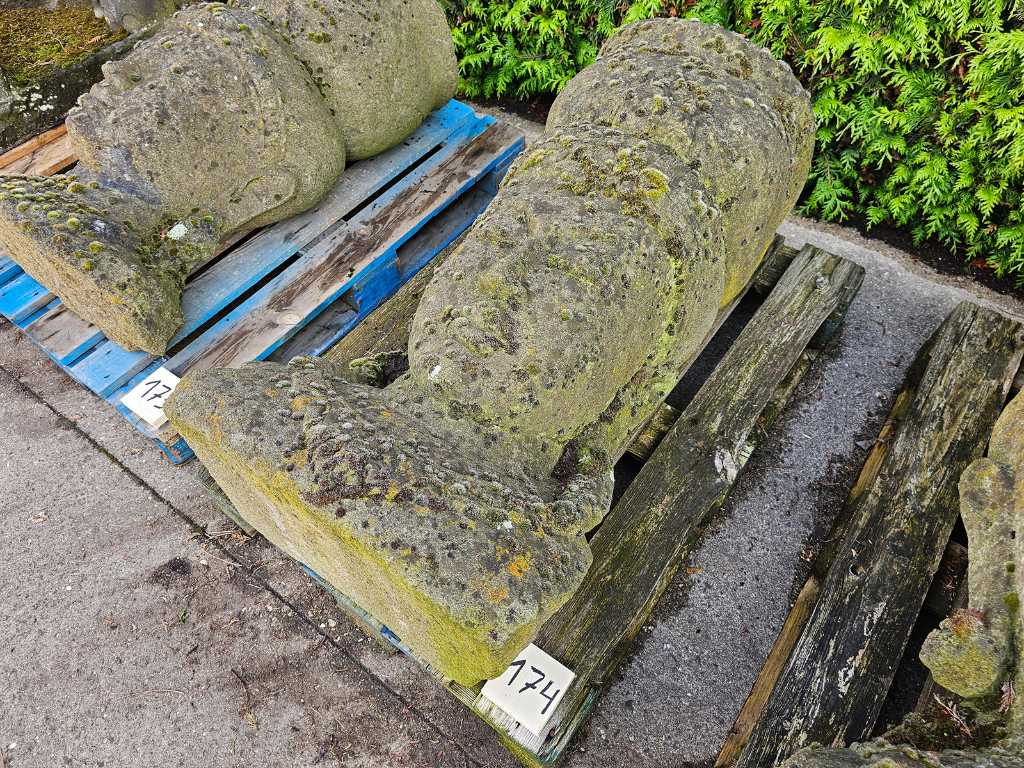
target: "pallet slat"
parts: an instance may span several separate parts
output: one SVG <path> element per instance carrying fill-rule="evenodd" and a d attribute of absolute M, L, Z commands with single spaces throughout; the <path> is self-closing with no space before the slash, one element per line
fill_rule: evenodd
<path fill-rule="evenodd" d="M 143 352 L 128 352 L 105 338 L 99 329 L 72 313 L 6 256 L 0 256 L 0 311 L 26 331 L 30 338 L 79 382 L 108 401 L 176 463 L 192 458 L 187 445 L 169 428 L 154 429 L 119 404 L 122 396 L 146 374 L 164 363 L 182 376 L 193 365 L 236 365 L 266 357 L 288 340 L 291 354 L 316 354 L 327 348 L 409 278 L 478 215 L 495 192 L 498 179 L 524 144 L 521 134 L 453 100 L 430 115 L 408 139 L 374 158 L 354 163 L 319 206 L 283 222 L 223 244 L 220 252 L 193 272 L 182 297 L 184 325 L 172 341 L 169 357 L 155 357 Z M 23 163 L 62 138 L 18 148 L 14 163 Z M 324 310 L 330 310 L 313 335 L 292 339 Z M 264 329 L 262 335 L 251 333 L 250 325 Z M 289 304 L 291 295 L 304 300 Z"/>
<path fill-rule="evenodd" d="M 982 452 L 1024 352 L 1024 331 L 1020 324 L 996 313 L 964 302 L 949 316 L 917 359 L 889 417 L 887 439 L 872 451 L 853 491 L 851 513 L 845 532 L 836 544 L 818 601 L 736 765 L 746 768 L 769 768 L 808 743 L 840 744 L 869 737 L 949 537 L 959 509 L 957 483 L 962 470 Z"/>
<path fill-rule="evenodd" d="M 846 305 L 863 280 L 863 268 L 810 247 L 800 254 L 663 440 L 590 541 L 595 560 L 581 588 L 543 628 L 535 643 L 575 671 L 577 678 L 553 717 L 554 729 L 544 746 L 534 744 L 540 763 L 555 760 L 571 737 L 581 712 L 589 707 L 601 685 L 610 679 L 631 639 L 646 620 L 679 565 L 698 528 L 721 503 L 750 454 L 755 427 L 775 393 L 826 319 Z M 519 727 L 512 732 L 513 738 L 529 748 L 532 736 Z"/>
<path fill-rule="evenodd" d="M 30 175 L 50 175 L 70 166 L 76 161 L 64 124 L 62 124 L 12 149 L 0 156 L 0 173 Z"/>

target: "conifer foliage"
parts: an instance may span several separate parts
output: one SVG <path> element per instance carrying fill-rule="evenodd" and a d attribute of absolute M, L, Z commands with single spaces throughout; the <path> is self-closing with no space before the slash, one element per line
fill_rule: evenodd
<path fill-rule="evenodd" d="M 470 97 L 525 97 L 556 92 L 595 57 L 601 42 L 622 24 L 660 14 L 689 15 L 736 29 L 789 62 L 812 94 L 818 127 L 815 161 L 801 201 L 802 213 L 827 220 L 863 219 L 870 225 L 885 223 L 903 227 L 918 243 L 934 239 L 971 260 L 984 259 L 999 273 L 1024 283 L 1024 0 L 690 0 L 675 6 L 668 0 L 465 0 L 448 5 L 462 76 L 461 92 Z"/>

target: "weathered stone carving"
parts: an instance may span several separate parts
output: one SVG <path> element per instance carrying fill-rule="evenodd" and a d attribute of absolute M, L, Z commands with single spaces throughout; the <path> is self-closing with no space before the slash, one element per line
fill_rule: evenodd
<path fill-rule="evenodd" d="M 289 0 L 252 0 L 242 7 L 213 3 L 183 9 L 125 59 L 104 65 L 104 80 L 83 97 L 67 119 L 68 132 L 80 162 L 70 175 L 53 177 L 0 177 L 0 241 L 29 273 L 123 347 L 161 354 L 181 324 L 180 294 L 189 271 L 212 255 L 219 241 L 234 232 L 280 220 L 313 206 L 337 181 L 347 161 L 371 156 L 403 139 L 433 110 L 452 96 L 456 80 L 455 58 L 445 17 L 433 0 L 393 0 L 375 4 L 342 0 L 308 3 Z"/>
<path fill-rule="evenodd" d="M 918 749 L 907 745 L 896 745 L 881 740 L 873 742 L 853 745 L 849 748 L 829 748 L 817 746 L 802 750 L 784 763 L 782 768 L 1007 768 L 1024 768 L 1024 757 L 1019 750 L 996 749 L 983 751 L 965 750 L 943 750 L 938 752 Z"/>
<path fill-rule="evenodd" d="M 607 44 L 599 61 L 572 80 L 553 107 L 545 135 L 515 162 L 497 196 L 456 251 L 438 270 L 419 304 L 408 347 L 409 372 L 381 390 L 362 382 L 379 378 L 373 361 L 346 370 L 314 358 L 189 374 L 166 408 L 172 421 L 247 519 L 285 551 L 306 563 L 388 626 L 438 670 L 466 685 L 497 675 L 579 585 L 592 559 L 584 534 L 606 514 L 612 493 L 611 467 L 700 347 L 720 308 L 740 291 L 802 187 L 812 151 L 813 127 L 808 97 L 786 67 L 738 35 L 694 22 L 664 19 L 633 25 Z"/>
<path fill-rule="evenodd" d="M 961 513 L 969 538 L 968 590 L 970 607 L 953 615 L 925 640 L 920 656 L 939 684 L 962 697 L 977 719 L 989 722 L 1007 720 L 1008 733 L 1019 739 L 1024 750 L 1024 704 L 1017 696 L 1024 693 L 1024 625 L 1019 608 L 1024 590 L 1024 395 L 1018 395 L 1006 408 L 993 429 L 987 456 L 972 463 L 960 478 Z"/>
<path fill-rule="evenodd" d="M 114 29 L 125 29 L 131 32 L 136 32 L 171 15 L 179 8 L 192 0 L 92 0 L 92 6 L 97 17 L 102 18 Z"/>

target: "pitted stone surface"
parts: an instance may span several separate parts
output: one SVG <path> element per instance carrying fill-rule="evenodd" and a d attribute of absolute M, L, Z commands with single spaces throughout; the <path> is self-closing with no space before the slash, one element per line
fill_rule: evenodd
<path fill-rule="evenodd" d="M 297 386 L 295 397 L 322 401 L 325 417 L 291 445 L 299 460 L 278 454 L 267 431 L 288 433 L 293 416 L 261 396 L 278 369 L 255 365 L 249 373 L 213 371 L 186 376 L 167 408 L 173 422 L 249 520 L 394 629 L 415 652 L 464 685 L 498 675 L 544 622 L 578 588 L 592 557 L 583 535 L 606 514 L 611 498 L 611 467 L 695 355 L 722 306 L 759 261 L 805 179 L 814 135 L 809 99 L 790 72 L 738 36 L 694 22 L 665 19 L 633 26 L 605 47 L 610 56 L 623 49 L 637 66 L 686 85 L 686 62 L 706 62 L 693 84 L 714 80 L 714 98 L 681 97 L 651 111 L 648 98 L 626 100 L 623 94 L 655 85 L 623 82 L 603 59 L 571 81 L 556 104 L 546 134 L 515 162 L 495 199 L 454 254 L 439 268 L 419 303 L 408 346 L 409 373 L 379 392 L 350 384 L 318 396 L 310 381 Z M 323 528 L 334 504 L 344 508 L 343 522 Z M 453 541 L 431 539 L 433 526 L 452 531 Z M 758 187 L 756 196 L 740 191 L 741 182 Z M 396 560 L 410 539 L 418 548 Z M 723 57 L 749 63 L 725 67 Z M 365 364 L 345 377 L 375 369 Z"/>
<path fill-rule="evenodd" d="M 491 675 L 494 657 L 506 647 L 525 646 L 561 595 L 575 588 L 589 564 L 591 556 L 576 519 L 581 495 L 589 499 L 588 518 L 611 497 L 610 476 L 599 497 L 570 488 L 557 500 L 513 463 L 481 462 L 480 449 L 395 388 L 377 389 L 349 381 L 348 373 L 321 359 L 297 358 L 288 366 L 267 363 L 189 375 L 180 383 L 168 412 L 221 486 L 273 542 L 335 584 L 360 605 L 367 606 L 404 640 L 414 641 L 426 660 L 463 681 Z"/>
<path fill-rule="evenodd" d="M 23 199 L 10 196 L 0 205 L 0 241 L 29 273 L 123 347 L 161 354 L 181 324 L 180 284 L 192 268 L 212 255 L 219 241 L 233 233 L 284 219 L 316 204 L 338 181 L 347 160 L 366 157 L 400 141 L 454 92 L 457 69 L 445 16 L 432 0 L 367 4 L 341 0 L 312 3 L 252 0 L 235 6 L 211 3 L 183 8 L 123 60 L 104 65 L 104 80 L 83 96 L 66 121 L 79 164 L 74 171 L 76 183 L 92 189 L 92 212 L 76 226 L 68 223 L 76 199 L 59 191 L 44 205 L 22 205 Z M 98 245 L 85 268 L 74 239 L 83 231 Z M 45 185 L 44 179 L 17 179 L 18 184 Z"/>

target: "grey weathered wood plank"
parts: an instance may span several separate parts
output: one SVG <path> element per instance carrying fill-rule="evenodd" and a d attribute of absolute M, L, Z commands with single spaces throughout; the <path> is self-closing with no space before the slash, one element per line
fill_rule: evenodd
<path fill-rule="evenodd" d="M 170 370 L 187 370 L 237 366 L 246 361 L 258 358 L 293 332 L 294 317 L 306 317 L 338 295 L 338 286 L 397 243 L 397 238 L 404 236 L 421 221 L 433 215 L 438 202 L 451 197 L 472 178 L 492 162 L 496 153 L 518 140 L 518 131 L 499 122 L 454 150 L 429 170 L 422 182 L 406 187 L 380 209 L 367 209 L 366 217 L 329 231 L 302 252 L 303 256 L 293 269 L 286 270 L 267 287 L 267 293 L 242 316 L 233 321 L 226 320 L 206 334 L 201 345 L 192 344 L 174 355 L 166 364 Z"/>
<path fill-rule="evenodd" d="M 962 469 L 984 451 L 991 428 L 1003 404 L 1024 350 L 1024 330 L 1017 322 L 966 302 L 957 307 L 917 358 L 887 424 L 889 432 L 871 453 L 852 493 L 847 527 L 828 558 L 831 562 L 816 605 L 737 763 L 741 768 L 770 768 L 811 741 L 830 744 L 864 739 L 870 735 L 958 514 L 957 482 Z"/>
<path fill-rule="evenodd" d="M 760 419 L 778 389 L 792 390 L 792 372 L 813 336 L 836 309 L 844 306 L 863 280 L 863 270 L 855 264 L 808 247 L 792 263 L 775 288 L 669 432 L 590 541 L 595 559 L 580 589 L 544 627 L 535 643 L 574 670 L 577 678 L 553 718 L 554 730 L 538 756 L 542 762 L 552 759 L 566 745 L 581 716 L 602 684 L 609 680 L 633 637 L 652 611 L 700 527 L 723 500 L 758 439 Z M 513 738 L 529 740 L 519 729 Z"/>

